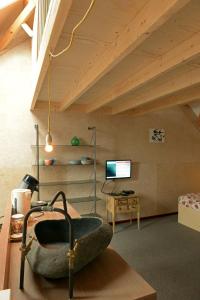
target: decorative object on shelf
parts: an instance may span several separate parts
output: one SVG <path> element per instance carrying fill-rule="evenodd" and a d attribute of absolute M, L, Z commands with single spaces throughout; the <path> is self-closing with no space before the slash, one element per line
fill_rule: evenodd
<path fill-rule="evenodd" d="M 45 166 L 54 165 L 56 161 L 53 157 L 52 159 L 45 159 L 44 162 Z"/>
<path fill-rule="evenodd" d="M 69 160 L 68 163 L 72 165 L 80 165 L 81 164 L 81 160 Z"/>
<path fill-rule="evenodd" d="M 166 130 L 162 129 L 153 128 L 149 129 L 149 142 L 152 143 L 164 143 L 165 141 L 165 131 Z"/>
<path fill-rule="evenodd" d="M 71 140 L 71 145 L 74 146 L 79 146 L 80 145 L 80 141 L 78 137 L 74 136 Z"/>
<path fill-rule="evenodd" d="M 94 163 L 94 160 L 92 158 L 86 157 L 81 157 L 81 164 L 85 165 L 89 165 Z"/>
<path fill-rule="evenodd" d="M 39 159 L 39 165 L 42 166 L 44 165 L 44 159 Z"/>

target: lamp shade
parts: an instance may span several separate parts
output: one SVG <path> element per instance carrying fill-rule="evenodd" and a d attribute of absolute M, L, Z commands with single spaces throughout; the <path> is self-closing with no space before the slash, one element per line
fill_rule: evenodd
<path fill-rule="evenodd" d="M 51 152 L 53 150 L 52 141 L 52 137 L 49 131 L 48 134 L 46 136 L 45 151 L 47 152 Z"/>
<path fill-rule="evenodd" d="M 30 189 L 33 194 L 34 191 L 38 191 L 38 187 L 39 181 L 35 178 L 32 176 L 28 174 L 26 174 L 22 180 L 22 182 L 20 184 L 19 188 L 22 189 Z"/>

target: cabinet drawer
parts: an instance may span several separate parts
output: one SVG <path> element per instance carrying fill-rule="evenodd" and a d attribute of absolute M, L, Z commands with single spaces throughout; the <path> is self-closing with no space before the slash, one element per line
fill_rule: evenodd
<path fill-rule="evenodd" d="M 128 212 L 135 211 L 135 208 L 131 208 L 130 206 L 120 206 L 116 207 L 116 212 L 120 213 L 124 213 Z"/>
<path fill-rule="evenodd" d="M 114 200 L 116 201 L 116 206 L 128 206 L 135 207 L 137 206 L 139 201 L 138 202 L 138 198 L 130 198 L 124 199 L 126 198 L 120 198 L 122 199 L 118 199 Z"/>
<path fill-rule="evenodd" d="M 138 206 L 139 202 L 138 198 L 130 198 L 129 200 L 128 198 L 129 204 L 129 206 L 133 207 L 131 208 L 136 208 Z"/>
<path fill-rule="evenodd" d="M 116 211 L 119 212 L 129 212 L 134 211 L 137 207 L 138 203 L 137 199 L 133 199 L 133 198 L 131 199 L 117 199 L 116 204 Z"/>

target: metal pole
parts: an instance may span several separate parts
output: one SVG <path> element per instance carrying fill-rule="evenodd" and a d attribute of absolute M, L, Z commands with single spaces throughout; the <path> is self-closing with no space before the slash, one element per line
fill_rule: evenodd
<path fill-rule="evenodd" d="M 96 215 L 96 127 L 88 127 L 88 130 L 93 130 L 93 132 L 92 139 L 94 140 L 93 143 L 93 153 L 94 163 L 93 168 L 94 178 L 94 182 L 93 180 L 94 184 L 94 212 Z"/>
<path fill-rule="evenodd" d="M 94 199 L 95 197 L 94 202 L 94 211 L 96 214 L 96 128 L 95 126 L 93 130 L 94 134 Z"/>
<path fill-rule="evenodd" d="M 36 163 L 37 175 L 37 179 L 40 184 L 40 178 L 39 162 L 39 128 L 38 124 L 35 124 L 36 136 Z M 40 201 L 40 185 L 39 183 L 38 185 L 38 191 L 37 200 Z"/>

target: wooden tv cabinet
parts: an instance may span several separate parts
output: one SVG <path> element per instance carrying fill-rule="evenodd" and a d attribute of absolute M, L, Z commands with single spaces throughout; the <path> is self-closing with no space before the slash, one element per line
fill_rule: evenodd
<path fill-rule="evenodd" d="M 130 216 L 130 222 L 132 222 L 132 218 L 134 213 L 136 213 L 137 219 L 137 225 L 139 230 L 140 228 L 140 201 L 139 196 L 130 194 L 131 195 L 123 196 L 116 196 L 108 195 L 106 199 L 107 220 L 108 222 L 108 216 L 110 212 L 112 219 L 113 233 L 115 233 L 115 229 L 116 215 L 119 213 L 128 213 Z"/>
<path fill-rule="evenodd" d="M 122 259 L 118 253 L 111 248 L 108 248 L 91 263 L 75 275 L 74 295 L 74 299 L 113 300 L 137 300 L 156 300 L 156 291 L 133 269 Z M 25 264 L 24 291 L 19 289 L 19 275 L 20 259 L 19 242 L 9 243 L 9 236 L 4 234 L 4 228 L 2 228 L 2 232 L 0 236 L 0 246 L 6 246 L 0 254 L 0 272 L 5 275 L 0 277 L 0 289 L 11 289 L 11 299 L 16 300 L 31 300 L 35 299 L 39 300 L 68 299 L 68 279 L 56 280 L 47 280 L 38 275 L 34 274 L 31 270 L 27 261 Z M 79 217 L 79 214 L 68 204 L 68 211 L 72 217 Z M 9 203 L 7 209 L 7 214 L 4 221 L 5 225 L 9 223 L 11 206 Z M 54 214 L 49 213 L 45 218 L 59 218 Z M 5 251 L 7 254 L 7 260 L 5 260 Z"/>

